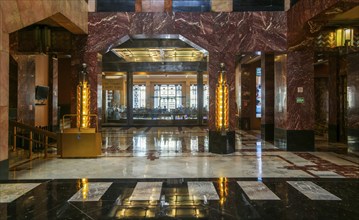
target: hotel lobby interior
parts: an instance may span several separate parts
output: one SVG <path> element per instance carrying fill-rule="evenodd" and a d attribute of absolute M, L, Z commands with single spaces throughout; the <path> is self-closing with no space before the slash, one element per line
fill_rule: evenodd
<path fill-rule="evenodd" d="M 0 0 L 0 124 L 4 127 L 0 131 L 0 220 L 5 219 L 357 219 L 359 215 L 359 91 L 359 29 L 359 0 L 75 0 Z"/>

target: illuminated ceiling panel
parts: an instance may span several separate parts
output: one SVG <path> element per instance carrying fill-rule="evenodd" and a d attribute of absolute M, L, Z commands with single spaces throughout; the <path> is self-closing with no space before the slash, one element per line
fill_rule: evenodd
<path fill-rule="evenodd" d="M 203 53 L 193 48 L 116 48 L 111 50 L 118 56 L 122 58 L 127 62 L 190 62 L 205 61 L 206 57 Z"/>

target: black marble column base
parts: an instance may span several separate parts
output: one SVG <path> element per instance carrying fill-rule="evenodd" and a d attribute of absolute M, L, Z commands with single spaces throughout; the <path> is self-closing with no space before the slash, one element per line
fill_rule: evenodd
<path fill-rule="evenodd" d="M 262 140 L 267 141 L 273 141 L 274 139 L 274 124 L 261 124 L 261 136 Z"/>
<path fill-rule="evenodd" d="M 222 133 L 218 131 L 209 131 L 209 152 L 213 153 L 222 154 L 226 154 L 233 153 L 235 150 L 235 131 L 229 131 L 224 135 L 220 134 Z"/>
<path fill-rule="evenodd" d="M 336 124 L 329 124 L 328 127 L 328 141 L 330 142 L 334 142 L 334 143 L 339 141 L 339 126 Z"/>
<path fill-rule="evenodd" d="M 347 142 L 348 140 L 348 151 L 351 152 L 359 152 L 359 129 L 348 128 L 347 131 L 348 137 Z"/>
<path fill-rule="evenodd" d="M 287 130 L 279 128 L 275 128 L 274 133 L 274 142 L 275 146 L 281 149 L 289 151 L 314 151 L 315 149 L 314 132 L 313 130 Z"/>
<path fill-rule="evenodd" d="M 7 158 L 6 160 L 0 161 L 0 179 L 2 180 L 6 180 L 8 179 L 9 171 L 9 161 Z"/>

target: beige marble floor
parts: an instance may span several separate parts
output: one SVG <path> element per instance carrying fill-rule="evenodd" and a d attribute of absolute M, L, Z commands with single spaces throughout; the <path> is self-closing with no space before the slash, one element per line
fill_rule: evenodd
<path fill-rule="evenodd" d="M 28 163 L 22 164 L 11 169 L 9 179 L 56 179 L 89 178 L 200 178 L 222 177 L 277 178 L 342 178 L 346 177 L 359 178 L 359 165 L 357 156 L 336 154 L 327 152 L 314 153 L 306 152 L 289 152 L 280 150 L 271 143 L 261 140 L 256 132 L 249 133 L 242 131 L 236 131 L 236 152 L 228 155 L 219 155 L 208 152 L 208 131 L 200 127 L 186 128 L 170 127 L 172 128 L 109 128 L 103 130 L 103 155 L 93 159 L 66 159 L 56 158 L 46 159 L 38 158 Z"/>

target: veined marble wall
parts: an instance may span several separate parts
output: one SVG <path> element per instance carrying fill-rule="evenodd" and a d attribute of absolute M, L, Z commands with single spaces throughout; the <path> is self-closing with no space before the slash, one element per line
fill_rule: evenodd
<path fill-rule="evenodd" d="M 326 77 L 316 77 L 314 82 L 315 92 L 315 133 L 322 136 L 327 137 L 328 133 L 328 129 L 329 103 L 328 79 L 327 77 Z"/>
<path fill-rule="evenodd" d="M 34 126 L 35 114 L 35 72 L 35 55 L 19 55 L 15 58 L 18 64 L 18 97 L 11 97 L 11 93 L 9 98 L 13 98 L 18 100 L 17 109 L 17 120 L 22 123 Z"/>
<path fill-rule="evenodd" d="M 277 128 L 286 129 L 287 127 L 287 74 L 286 76 L 287 68 L 287 55 L 283 54 L 284 55 L 279 55 L 275 56 L 275 87 L 274 85 L 275 91 L 274 89 L 275 103 L 274 108 L 275 120 L 274 120 L 276 129 Z"/>
<path fill-rule="evenodd" d="M 217 81 L 218 73 L 221 62 L 225 63 L 227 70 L 227 79 L 230 85 L 230 127 L 232 131 L 235 127 L 235 73 L 235 55 L 240 52 L 267 51 L 286 51 L 286 25 L 285 12 L 245 12 L 243 13 L 90 13 L 89 18 L 89 33 L 85 50 L 81 53 L 85 55 L 85 61 L 90 65 L 95 65 L 97 53 L 105 53 L 113 47 L 118 45 L 123 37 L 130 35 L 144 34 L 150 36 L 154 36 L 158 34 L 179 34 L 201 47 L 205 49 L 209 52 L 209 63 L 208 67 L 209 77 L 209 85 L 213 87 Z M 215 92 L 210 90 L 210 115 L 214 115 L 215 110 L 214 103 Z M 215 130 L 214 117 L 209 117 L 209 128 Z M 102 74 L 98 71 L 91 70 L 89 75 L 94 75 L 93 79 L 97 78 L 97 74 Z M 97 113 L 97 107 L 93 106 L 94 113 Z M 97 81 L 94 81 L 94 85 L 97 86 Z M 94 99 L 93 103 L 98 103 Z"/>
<path fill-rule="evenodd" d="M 88 10 L 86 1 L 60 0 L 62 1 L 45 0 L 39 1 L 17 0 L 10 1 L 1 1 L 0 8 L 0 80 L 1 84 L 0 89 L 0 123 L 2 124 L 2 128 L 0 131 L 0 179 L 7 178 L 8 170 L 8 114 L 9 84 L 9 33 L 13 32 L 49 17 L 56 21 L 60 25 L 76 34 L 82 34 L 87 33 Z"/>
<path fill-rule="evenodd" d="M 347 57 L 348 75 L 347 82 L 348 82 L 347 86 L 348 90 L 347 89 L 348 112 L 348 142 L 349 150 L 359 152 L 359 62 L 358 64 L 359 58 L 359 52 L 354 54 L 349 54 Z"/>

